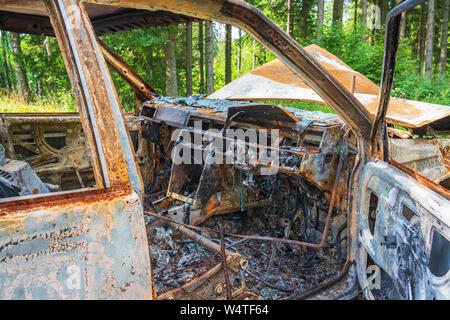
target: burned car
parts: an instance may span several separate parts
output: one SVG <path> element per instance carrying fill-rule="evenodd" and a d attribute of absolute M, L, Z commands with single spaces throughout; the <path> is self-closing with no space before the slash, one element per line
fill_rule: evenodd
<path fill-rule="evenodd" d="M 351 299 L 362 295 L 368 299 L 449 299 L 449 241 L 450 237 L 449 140 L 438 136 L 449 131 L 450 107 L 393 99 L 390 95 L 398 45 L 400 13 L 422 1 L 408 0 L 398 5 L 388 16 L 383 76 L 380 88 L 316 45 L 304 49 L 251 5 L 239 0 L 164 1 L 160 0 L 125 1 L 29 0 L 18 3 L 0 0 L 1 30 L 57 36 L 80 114 L 1 114 L 0 119 L 0 257 L 0 299 Z M 97 37 L 110 32 L 202 20 L 213 20 L 238 26 L 257 40 L 280 59 L 251 72 L 208 97 L 163 97 Z M 137 114 L 123 114 L 107 65 L 120 74 L 135 90 Z M 294 100 L 313 101 L 329 105 L 337 114 L 328 114 L 261 103 L 257 100 Z M 404 126 L 408 131 L 397 130 L 394 125 Z"/>

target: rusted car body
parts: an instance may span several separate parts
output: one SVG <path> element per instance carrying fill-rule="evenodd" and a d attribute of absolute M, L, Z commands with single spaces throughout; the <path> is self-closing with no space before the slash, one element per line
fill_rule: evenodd
<path fill-rule="evenodd" d="M 341 81 L 339 70 L 328 70 L 317 57 L 301 47 L 253 7 L 239 0 L 200 0 L 86 1 L 83 5 L 77 0 L 12 1 L 0 0 L 0 29 L 57 36 L 77 101 L 79 114 L 52 114 L 40 115 L 2 114 L 0 120 L 0 142 L 6 150 L 6 158 L 27 162 L 49 187 L 56 185 L 57 192 L 0 199 L 0 297 L 4 299 L 104 299 L 108 298 L 209 299 L 239 299 L 268 298 L 264 292 L 252 290 L 251 280 L 285 293 L 283 298 L 343 299 L 356 297 L 362 292 L 366 298 L 423 299 L 450 298 L 449 269 L 450 194 L 448 187 L 448 139 L 424 139 L 425 135 L 448 132 L 448 110 L 443 106 L 435 107 L 436 113 L 416 125 L 399 121 L 388 107 L 390 98 L 389 75 L 395 68 L 395 39 L 389 38 L 383 82 L 379 92 L 368 84 L 369 92 L 354 92 L 361 81 Z M 206 99 L 162 97 L 97 37 L 110 32 L 200 20 L 213 20 L 234 25 L 245 31 L 276 55 L 295 81 L 301 78 L 301 91 L 294 92 L 294 99 L 316 101 L 330 105 L 337 115 L 248 102 L 267 99 L 291 99 L 284 97 L 256 95 L 242 97 L 220 96 L 220 90 Z M 177 233 L 177 241 L 198 243 L 210 252 L 194 276 L 183 275 L 184 282 L 169 286 L 164 284 L 170 265 L 161 262 L 167 249 L 154 247 L 162 238 L 174 253 L 175 263 L 184 273 L 180 246 L 166 238 Z M 212 143 L 228 128 L 266 130 L 265 140 L 276 140 L 276 148 L 267 146 L 261 139 L 253 146 L 243 140 L 247 149 L 255 148 L 254 161 L 235 164 L 218 164 L 211 160 L 220 153 L 225 156 L 239 141 L 235 136 L 224 138 L 227 148 L 218 152 Z M 292 283 L 291 287 L 268 283 L 253 271 L 263 265 L 248 253 L 236 248 L 238 242 L 226 243 L 224 236 L 272 244 L 272 255 L 261 259 L 269 261 L 268 271 L 275 265 Z M 135 89 L 136 115 L 123 115 L 107 67 L 107 63 Z M 191 165 L 172 163 L 170 155 L 181 146 L 200 153 L 198 161 Z M 399 12 L 418 3 L 413 0 L 402 3 L 389 16 L 393 29 L 399 22 Z M 269 148 L 281 154 L 278 163 L 262 161 L 261 153 Z M 313 268 L 312 285 L 296 276 L 303 268 Z M 242 226 L 237 233 L 236 223 L 221 220 L 235 213 Z M 314 276 L 314 261 L 320 261 L 324 276 Z M 391 124 L 405 125 L 410 132 L 396 130 Z M 180 129 L 185 139 L 171 139 Z M 204 137 L 200 143 L 195 143 L 195 133 Z M 214 228 L 218 224 L 230 226 L 226 230 Z M 267 176 L 261 172 L 273 169 L 275 173 Z M 287 257 L 274 259 L 281 252 Z M 413 135 L 423 136 L 418 139 L 408 139 Z"/>
<path fill-rule="evenodd" d="M 386 116 L 386 121 L 388 125 L 389 145 L 389 154 L 393 160 L 408 167 L 432 180 L 438 184 L 446 185 L 449 177 L 448 166 L 448 153 L 450 140 L 446 138 L 435 138 L 447 134 L 450 118 L 450 108 L 446 106 L 391 97 Z M 276 59 L 246 74 L 208 96 L 209 99 L 224 99 L 234 101 L 257 101 L 261 100 L 278 101 L 295 101 L 312 102 L 324 104 L 323 100 L 303 81 L 277 59 Z M 305 46 L 305 51 L 317 60 L 320 65 L 334 77 L 361 102 L 370 116 L 374 118 L 377 108 L 378 94 L 380 89 L 376 84 L 361 74 L 355 71 L 331 53 L 315 45 Z M 402 126 L 405 130 L 399 130 L 393 126 Z"/>

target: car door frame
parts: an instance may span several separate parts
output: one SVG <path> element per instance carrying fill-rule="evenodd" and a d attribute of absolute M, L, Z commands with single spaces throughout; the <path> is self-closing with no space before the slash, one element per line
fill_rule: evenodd
<path fill-rule="evenodd" d="M 142 181 L 115 89 L 88 16 L 78 0 L 44 0 L 45 4 L 61 50 L 77 104 L 90 155 L 97 187 L 72 191 L 5 199 L 0 202 L 0 299 L 107 299 L 111 298 L 152 299 L 151 268 L 148 243 L 143 215 L 143 190 Z"/>

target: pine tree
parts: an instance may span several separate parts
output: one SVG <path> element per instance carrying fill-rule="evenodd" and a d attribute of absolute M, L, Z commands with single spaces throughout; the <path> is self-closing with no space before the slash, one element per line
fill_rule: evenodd
<path fill-rule="evenodd" d="M 362 0 L 362 4 L 361 21 L 361 26 L 363 30 L 362 38 L 363 44 L 366 40 L 366 28 L 367 10 L 367 0 Z"/>
<path fill-rule="evenodd" d="M 200 75 L 199 84 L 199 89 L 200 93 L 205 93 L 205 87 L 204 58 L 204 44 L 203 27 L 203 23 L 201 20 L 198 25 L 198 39 L 199 59 L 199 77 Z"/>
<path fill-rule="evenodd" d="M 214 92 L 214 44 L 213 23 L 207 20 L 205 28 L 205 35 L 206 57 L 206 92 L 208 95 Z"/>
<path fill-rule="evenodd" d="M 17 86 L 20 95 L 27 101 L 31 98 L 28 81 L 22 53 L 20 35 L 17 33 L 10 32 L 10 39 L 12 51 L 14 55 L 14 71 L 16 76 Z"/>
<path fill-rule="evenodd" d="M 450 11 L 449 4 L 449 0 L 444 0 L 443 15 L 441 31 L 440 50 L 440 71 L 441 75 L 445 76 L 446 72 L 447 58 L 448 36 L 448 27 L 449 9 Z"/>
<path fill-rule="evenodd" d="M 340 23 L 342 23 L 343 15 L 343 8 L 344 0 L 334 0 L 333 3 L 333 13 L 332 18 L 333 24 Z"/>
<path fill-rule="evenodd" d="M 1 36 L 2 56 L 2 65 L 3 73 L 4 83 L 7 88 L 11 88 L 10 73 L 8 65 L 7 50 L 7 36 L 6 31 L 1 31 Z"/>
<path fill-rule="evenodd" d="M 317 33 L 316 38 L 319 39 L 321 34 L 321 26 L 323 25 L 324 19 L 324 0 L 318 0 L 318 4 L 317 19 Z"/>
<path fill-rule="evenodd" d="M 193 89 L 192 68 L 193 61 L 192 50 L 192 22 L 188 22 L 186 25 L 186 95 L 190 97 L 193 93 Z"/>
<path fill-rule="evenodd" d="M 435 0 L 430 0 L 428 4 L 428 9 L 427 28 L 426 43 L 425 66 L 425 74 L 429 81 L 432 77 L 432 65 L 433 43 L 434 31 L 435 9 Z"/>
<path fill-rule="evenodd" d="M 404 39 L 406 35 L 406 11 L 404 11 L 401 16 L 400 33 L 400 41 Z"/>
<path fill-rule="evenodd" d="M 165 52 L 166 68 L 166 79 L 165 83 L 166 91 L 166 95 L 174 97 L 174 96 L 178 96 L 177 74 L 176 69 L 175 45 L 174 43 L 175 39 L 175 32 L 171 27 L 166 36 L 167 41 L 164 52 Z"/>
<path fill-rule="evenodd" d="M 231 66 L 232 56 L 232 26 L 228 24 L 226 26 L 226 37 L 225 42 L 226 40 L 225 47 L 225 83 L 227 84 L 231 82 L 232 78 L 232 70 Z"/>
<path fill-rule="evenodd" d="M 286 33 L 289 35 L 291 32 L 292 14 L 291 10 L 292 6 L 292 2 L 291 0 L 287 0 L 287 14 L 286 29 Z"/>

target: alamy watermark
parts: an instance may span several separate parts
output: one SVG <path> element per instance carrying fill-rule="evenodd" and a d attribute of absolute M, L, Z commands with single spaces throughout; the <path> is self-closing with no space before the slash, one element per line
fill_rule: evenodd
<path fill-rule="evenodd" d="M 368 276 L 367 280 L 368 282 L 368 286 L 369 290 L 376 289 L 381 289 L 381 270 L 379 266 L 375 265 L 370 265 L 369 267 L 368 265 L 366 272 Z"/>
<path fill-rule="evenodd" d="M 178 129 L 174 130 L 170 139 L 175 142 L 171 157 L 174 164 L 199 164 L 206 163 L 208 166 L 225 164 L 234 165 L 247 165 L 255 167 L 260 164 L 260 175 L 272 175 L 278 173 L 279 159 L 279 129 L 274 129 L 270 130 L 264 129 L 255 130 L 253 129 L 220 129 L 211 128 L 203 130 L 203 121 L 194 121 L 194 128 Z"/>

